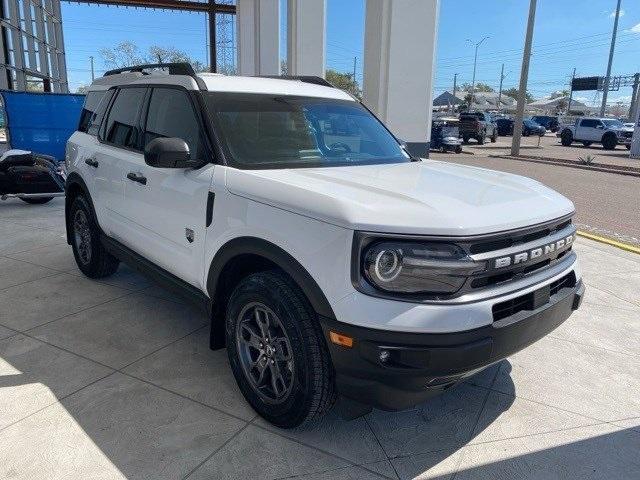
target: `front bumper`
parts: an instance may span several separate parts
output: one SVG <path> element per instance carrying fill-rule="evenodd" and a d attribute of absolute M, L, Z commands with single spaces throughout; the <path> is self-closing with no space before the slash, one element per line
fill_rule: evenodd
<path fill-rule="evenodd" d="M 563 288 L 549 298 L 546 304 L 531 310 L 524 310 L 480 328 L 454 333 L 407 333 L 365 328 L 323 318 L 321 322 L 328 343 L 336 373 L 336 382 L 339 393 L 347 398 L 385 410 L 401 410 L 415 405 L 535 342 L 559 326 L 580 306 L 585 290 L 583 282 L 579 280 L 574 286 Z M 354 338 L 353 348 L 348 348 L 333 344 L 329 339 L 329 330 Z M 380 355 L 384 351 L 388 352 L 386 361 L 381 361 Z"/>

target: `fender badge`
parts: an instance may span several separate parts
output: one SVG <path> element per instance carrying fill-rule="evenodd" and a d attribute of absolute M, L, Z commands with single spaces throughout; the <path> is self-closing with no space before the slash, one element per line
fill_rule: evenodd
<path fill-rule="evenodd" d="M 189 228 L 185 228 L 185 234 L 186 238 L 189 243 L 193 243 L 195 235 L 193 230 Z"/>

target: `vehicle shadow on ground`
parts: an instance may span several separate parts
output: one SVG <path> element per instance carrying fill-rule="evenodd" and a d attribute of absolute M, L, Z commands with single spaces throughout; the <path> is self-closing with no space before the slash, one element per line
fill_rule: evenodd
<path fill-rule="evenodd" d="M 18 356 L 9 361 L 0 357 L 0 390 L 5 389 L 5 396 L 11 388 L 31 390 L 33 396 L 45 396 L 49 404 L 21 419 L 21 415 L 0 426 L 20 430 L 20 438 L 9 461 L 0 471 L 0 476 L 12 474 L 19 478 L 27 478 L 43 471 L 30 470 L 40 457 L 51 457 L 56 468 L 71 466 L 59 461 L 74 463 L 74 475 L 99 478 L 185 478 L 190 469 L 220 449 L 246 423 L 202 406 L 117 372 L 104 374 L 94 383 L 74 393 L 60 389 L 62 372 L 55 368 L 50 370 L 40 365 L 37 374 L 27 373 L 34 368 L 34 356 Z M 388 460 L 411 456 L 413 467 L 423 472 L 451 457 L 495 420 L 514 400 L 503 403 L 501 409 L 484 412 L 484 404 L 500 367 L 509 368 L 507 361 L 483 371 L 477 376 L 410 410 L 401 412 L 374 411 L 363 418 L 347 421 L 334 412 L 309 427 L 290 430 L 278 429 L 258 419 L 252 435 L 278 435 L 295 442 L 298 447 L 287 446 L 288 452 L 265 450 L 245 445 L 240 446 L 240 458 L 234 453 L 214 459 L 208 470 L 216 478 L 251 478 L 254 474 L 251 464 L 290 463 L 297 448 L 313 449 L 304 454 L 319 458 L 309 466 L 311 472 L 330 471 L 337 463 L 355 466 L 360 464 L 353 451 L 368 451 L 374 436 Z M 388 476 L 363 465 L 363 470 L 375 478 Z M 19 399 L 9 397 L 0 400 L 0 406 Z M 280 478 L 276 475 L 264 474 L 264 478 Z M 347 441 L 352 443 L 343 454 Z M 510 395 L 515 393 L 511 382 Z M 9 447 L 1 440 L 0 447 Z M 234 469 L 224 465 L 229 462 Z M 52 405 L 59 398 L 60 404 Z M 217 368 L 229 368 L 218 364 Z M 7 460 L 1 453 L 0 459 Z"/>

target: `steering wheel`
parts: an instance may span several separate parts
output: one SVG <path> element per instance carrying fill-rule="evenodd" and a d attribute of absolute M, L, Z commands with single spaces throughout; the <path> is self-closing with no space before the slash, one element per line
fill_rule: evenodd
<path fill-rule="evenodd" d="M 344 153 L 351 153 L 352 151 L 350 147 L 346 143 L 340 142 L 336 142 L 338 143 L 334 143 L 329 146 L 329 149 L 333 151 L 336 150 L 344 150 Z"/>

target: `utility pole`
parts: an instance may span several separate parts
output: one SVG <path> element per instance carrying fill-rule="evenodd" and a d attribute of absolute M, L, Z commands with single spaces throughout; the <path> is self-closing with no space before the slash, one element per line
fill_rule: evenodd
<path fill-rule="evenodd" d="M 514 122 L 513 133 L 513 137 L 511 151 L 511 156 L 518 156 L 519 154 L 522 131 L 528 76 L 535 17 L 537 0 L 530 0 L 529 15 L 527 25 L 523 58 L 522 64 L 516 115 Z"/>
<path fill-rule="evenodd" d="M 457 89 L 457 73 L 454 74 L 453 89 L 453 98 L 454 96 L 453 102 L 454 102 L 452 106 L 452 113 L 455 112 L 455 105 Z"/>
<path fill-rule="evenodd" d="M 472 107 L 474 99 L 475 80 L 476 74 L 476 69 L 478 49 L 481 44 L 490 37 L 486 36 L 481 40 L 473 45 L 475 45 L 474 63 L 473 72 L 472 83 L 470 97 L 470 101 L 469 110 L 472 110 Z M 467 39 L 467 41 L 473 44 L 472 40 Z"/>
<path fill-rule="evenodd" d="M 572 103 L 573 87 L 573 82 L 575 78 L 576 70 L 576 68 L 574 67 L 571 79 L 570 88 L 570 94 L 568 102 L 567 111 L 567 115 L 570 115 L 571 103 Z"/>
<path fill-rule="evenodd" d="M 638 107 L 640 103 L 640 73 L 636 73 L 634 76 L 634 83 L 632 89 L 631 106 L 630 104 L 629 117 L 630 121 L 635 121 L 637 115 Z"/>
<path fill-rule="evenodd" d="M 94 56 L 90 56 L 90 61 L 91 75 L 92 83 L 95 79 L 94 64 Z"/>
<path fill-rule="evenodd" d="M 606 75 L 604 80 L 603 89 L 603 95 L 601 107 L 600 112 L 600 116 L 604 117 L 605 114 L 607 98 L 610 80 L 611 70 L 614 52 L 615 48 L 615 44 L 621 7 L 621 0 L 617 0 L 617 5 L 612 36 L 611 44 Z"/>
<path fill-rule="evenodd" d="M 501 108 L 501 100 L 503 85 L 503 81 L 506 76 L 504 73 L 504 62 L 501 67 L 500 81 L 498 99 L 498 112 L 500 112 Z"/>

